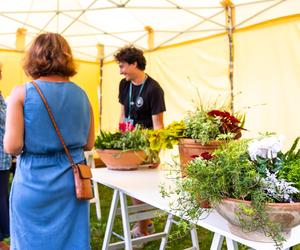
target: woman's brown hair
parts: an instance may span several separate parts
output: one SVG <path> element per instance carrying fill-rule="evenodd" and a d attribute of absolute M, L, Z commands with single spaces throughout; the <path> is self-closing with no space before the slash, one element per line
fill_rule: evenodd
<path fill-rule="evenodd" d="M 26 54 L 23 66 L 25 73 L 30 76 L 34 79 L 38 78 L 42 76 L 57 75 L 65 77 L 73 76 L 77 73 L 71 49 L 64 37 L 59 34 L 55 33 L 44 33 L 36 37 L 33 43 L 30 48 Z"/>

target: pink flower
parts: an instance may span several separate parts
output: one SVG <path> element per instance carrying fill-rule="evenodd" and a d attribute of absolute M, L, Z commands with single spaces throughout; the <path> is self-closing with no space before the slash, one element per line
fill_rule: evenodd
<path fill-rule="evenodd" d="M 119 130 L 123 133 L 129 132 L 133 130 L 134 130 L 135 127 L 129 122 L 120 122 L 119 125 Z"/>

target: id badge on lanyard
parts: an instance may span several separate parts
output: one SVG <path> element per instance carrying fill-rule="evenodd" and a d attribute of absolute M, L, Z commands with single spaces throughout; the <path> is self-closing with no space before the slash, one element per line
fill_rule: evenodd
<path fill-rule="evenodd" d="M 124 117 L 124 122 L 126 123 L 130 123 L 133 127 L 134 123 L 134 120 L 129 117 L 125 118 Z"/>
<path fill-rule="evenodd" d="M 129 108 L 128 117 L 124 119 L 124 122 L 129 123 L 132 125 L 134 125 L 134 121 L 131 117 L 131 113 L 132 107 L 134 104 L 134 102 L 132 100 L 132 83 L 130 83 L 129 96 Z M 146 77 L 142 84 L 140 88 L 140 90 L 138 94 L 137 99 L 139 99 L 144 86 L 145 80 L 146 82 L 147 77 Z"/>

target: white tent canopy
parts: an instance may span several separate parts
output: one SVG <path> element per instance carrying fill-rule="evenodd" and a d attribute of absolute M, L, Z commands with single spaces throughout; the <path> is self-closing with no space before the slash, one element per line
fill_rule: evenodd
<path fill-rule="evenodd" d="M 154 38 L 153 49 L 186 41 L 225 32 L 226 28 L 226 15 L 224 7 L 220 0 L 50 0 L 46 1 L 38 0 L 0 0 L 0 21 L 1 25 L 0 38 L 0 48 L 15 50 L 16 46 L 16 30 L 22 28 L 26 30 L 25 43 L 25 49 L 37 34 L 48 31 L 61 33 L 65 36 L 71 45 L 76 58 L 92 61 L 97 60 L 97 44 L 104 44 L 104 58 L 109 60 L 115 51 L 126 44 L 133 44 L 145 50 L 149 49 L 148 42 L 148 30 L 144 27 L 151 27 L 154 32 Z M 276 18 L 300 13 L 300 0 L 231 0 L 235 8 L 235 23 L 234 28 L 240 28 Z M 225 0 L 224 3 L 231 3 Z"/>

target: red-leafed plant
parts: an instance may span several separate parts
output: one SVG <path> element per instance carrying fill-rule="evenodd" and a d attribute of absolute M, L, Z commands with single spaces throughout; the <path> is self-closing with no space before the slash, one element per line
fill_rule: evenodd
<path fill-rule="evenodd" d="M 234 133 L 236 134 L 235 138 L 237 138 L 241 137 L 241 130 L 244 128 L 240 127 L 243 125 L 240 120 L 233 115 L 232 115 L 227 111 L 216 110 L 212 110 L 207 113 L 208 115 L 218 119 L 220 119 L 221 125 L 219 128 L 220 132 L 223 134 Z"/>
<path fill-rule="evenodd" d="M 205 144 L 213 140 L 225 140 L 236 139 L 241 137 L 241 131 L 243 128 L 245 116 L 238 113 L 233 114 L 226 110 L 226 108 L 217 109 L 209 108 L 204 108 L 203 106 L 199 106 L 194 112 L 189 112 L 184 119 L 185 128 L 183 131 L 184 138 L 185 137 L 194 139 L 202 144 Z"/>

